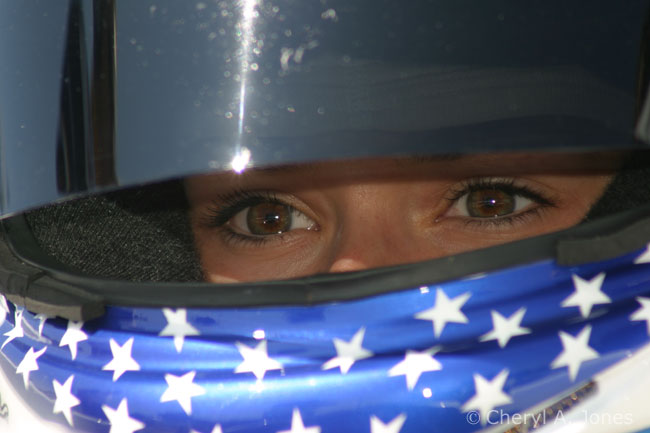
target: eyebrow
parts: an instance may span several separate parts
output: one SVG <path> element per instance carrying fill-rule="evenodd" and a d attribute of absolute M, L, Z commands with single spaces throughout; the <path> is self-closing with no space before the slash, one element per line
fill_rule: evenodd
<path fill-rule="evenodd" d="M 439 155 L 425 155 L 403 156 L 388 157 L 387 159 L 393 159 L 396 164 L 400 165 L 403 163 L 419 163 L 424 164 L 434 162 L 443 162 L 456 161 L 467 158 L 470 155 L 454 154 L 441 154 Z M 284 173 L 288 173 L 303 170 L 314 164 L 321 163 L 334 163 L 338 160 L 334 159 L 333 160 L 315 161 L 302 163 L 286 164 L 274 166 L 253 167 L 246 171 L 248 172 L 271 173 L 275 173 L 279 172 Z M 364 161 L 360 159 L 356 161 Z M 342 160 L 347 161 L 351 160 Z"/>
<path fill-rule="evenodd" d="M 468 155 L 456 154 L 441 154 L 439 155 L 416 155 L 411 157 L 401 158 L 399 159 L 415 162 L 422 163 L 435 162 L 439 162 L 456 161 L 460 159 L 468 158 Z"/>
<path fill-rule="evenodd" d="M 285 164 L 274 166 L 252 167 L 249 169 L 245 169 L 244 173 L 250 172 L 253 173 L 261 173 L 290 172 L 297 171 L 306 167 L 312 163 L 305 163 L 303 164 Z"/>

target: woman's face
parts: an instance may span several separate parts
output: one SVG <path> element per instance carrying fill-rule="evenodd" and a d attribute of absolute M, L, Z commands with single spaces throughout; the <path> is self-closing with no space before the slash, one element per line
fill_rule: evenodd
<path fill-rule="evenodd" d="M 330 162 L 265 169 L 252 169 L 241 174 L 229 173 L 195 176 L 186 181 L 192 227 L 205 278 L 213 282 L 255 281 L 291 278 L 320 273 L 343 272 L 431 259 L 477 249 L 559 230 L 580 223 L 611 179 L 613 158 L 594 155 L 539 154 L 501 154 L 493 155 L 451 156 Z"/>

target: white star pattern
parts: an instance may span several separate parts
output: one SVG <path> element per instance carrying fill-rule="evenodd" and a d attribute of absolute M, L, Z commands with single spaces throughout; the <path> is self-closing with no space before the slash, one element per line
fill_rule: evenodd
<path fill-rule="evenodd" d="M 646 245 L 646 250 L 634 260 L 634 264 L 643 264 L 650 263 L 650 243 Z"/>
<path fill-rule="evenodd" d="M 244 361 L 236 367 L 235 372 L 236 373 L 252 372 L 258 380 L 262 380 L 266 372 L 265 371 L 282 369 L 283 367 L 281 363 L 269 357 L 267 351 L 267 341 L 262 339 L 255 348 L 251 348 L 240 342 L 236 342 L 236 346 Z"/>
<path fill-rule="evenodd" d="M 6 299 L 4 295 L 0 294 L 0 326 L 3 324 L 6 318 L 7 314 L 11 313 L 10 312 Z"/>
<path fill-rule="evenodd" d="M 70 375 L 63 385 L 56 380 L 53 380 L 53 387 L 55 392 L 56 398 L 53 410 L 53 414 L 62 413 L 70 426 L 73 426 L 73 422 L 71 412 L 71 408 L 80 404 L 80 400 L 72 394 L 71 389 L 72 383 L 74 379 L 74 375 Z"/>
<path fill-rule="evenodd" d="M 650 336 L 650 298 L 644 297 L 636 297 L 636 300 L 641 304 L 641 308 L 637 310 L 630 316 L 630 320 L 635 321 L 640 321 L 645 320 L 647 325 L 647 332 Z"/>
<path fill-rule="evenodd" d="M 591 325 L 586 325 L 576 337 L 562 331 L 558 332 L 563 346 L 563 351 L 551 362 L 551 368 L 554 369 L 567 366 L 571 381 L 574 381 L 578 373 L 580 367 L 583 362 L 595 359 L 599 357 L 599 353 L 588 345 L 591 331 Z"/>
<path fill-rule="evenodd" d="M 427 320 L 431 320 L 433 323 L 435 337 L 438 338 L 441 334 L 446 324 L 450 322 L 464 324 L 468 323 L 468 319 L 461 310 L 462 307 L 472 295 L 468 292 L 451 299 L 450 300 L 441 288 L 436 289 L 436 298 L 434 307 L 415 314 L 415 319 Z"/>
<path fill-rule="evenodd" d="M 365 328 L 361 327 L 354 335 L 349 342 L 347 341 L 336 338 L 332 339 L 337 353 L 337 356 L 329 360 L 323 364 L 322 369 L 325 370 L 339 367 L 342 374 L 346 374 L 354 363 L 359 360 L 373 356 L 373 352 L 362 347 L 362 343 L 365 333 Z"/>
<path fill-rule="evenodd" d="M 373 415 L 370 420 L 371 433 L 399 433 L 406 419 L 406 414 L 402 413 L 389 422 L 390 423 L 385 424 L 377 417 Z"/>
<path fill-rule="evenodd" d="M 527 309 L 523 307 L 514 312 L 510 317 L 506 318 L 498 312 L 494 310 L 491 311 L 493 326 L 493 330 L 479 337 L 479 341 L 483 342 L 493 340 L 497 340 L 500 347 L 504 348 L 511 338 L 522 335 L 529 334 L 532 330 L 520 326 L 522 320 Z"/>
<path fill-rule="evenodd" d="M 15 321 L 14 326 L 11 330 L 7 331 L 4 335 L 8 337 L 3 343 L 0 349 L 3 349 L 6 345 L 12 341 L 17 338 L 22 338 L 24 335 L 24 331 L 22 325 L 23 309 L 16 308 L 14 315 Z"/>
<path fill-rule="evenodd" d="M 165 307 L 162 311 L 168 323 L 164 329 L 158 334 L 161 336 L 174 336 L 174 344 L 177 352 L 180 353 L 184 343 L 185 336 L 193 336 L 200 335 L 199 331 L 187 321 L 187 313 L 186 309 L 180 309 L 174 310 Z"/>
<path fill-rule="evenodd" d="M 140 365 L 133 359 L 131 354 L 134 338 L 132 337 L 123 344 L 121 347 L 115 340 L 111 338 L 110 343 L 110 347 L 113 358 L 109 363 L 102 367 L 103 370 L 113 371 L 113 382 L 117 381 L 122 374 L 127 371 L 140 371 Z"/>
<path fill-rule="evenodd" d="M 60 341 L 59 347 L 68 346 L 71 354 L 72 360 L 76 360 L 77 350 L 77 346 L 79 342 L 87 340 L 88 338 L 87 334 L 81 330 L 84 322 L 68 321 L 67 329 Z"/>
<path fill-rule="evenodd" d="M 575 289 L 574 293 L 561 302 L 561 307 L 567 307 L 576 306 L 580 308 L 581 315 L 585 318 L 589 316 L 594 305 L 611 303 L 611 299 L 606 294 L 601 291 L 601 287 L 604 281 L 606 274 L 602 271 L 590 280 L 586 280 L 574 274 L 572 276 L 573 282 Z"/>
<path fill-rule="evenodd" d="M 252 394 L 257 391 L 259 411 L 268 411 L 266 387 L 262 382 L 267 371 L 282 370 L 282 374 L 270 373 L 268 380 L 291 389 L 290 382 L 310 368 L 317 372 L 313 377 L 303 377 L 316 394 L 329 379 L 343 378 L 359 360 L 352 375 L 367 370 L 386 383 L 386 392 L 402 392 L 405 384 L 410 396 L 424 405 L 447 408 L 457 416 L 460 425 L 466 413 L 479 414 L 477 421 L 484 426 L 494 420 L 496 409 L 511 410 L 513 401 L 520 403 L 515 388 L 523 371 L 511 354 L 519 351 L 532 336 L 509 343 L 515 337 L 532 334 L 537 313 L 548 308 L 576 319 L 555 324 L 550 332 L 557 335 L 562 345 L 560 353 L 554 334 L 542 339 L 538 352 L 547 353 L 547 357 L 537 357 L 535 351 L 525 351 L 530 366 L 537 366 L 564 383 L 575 383 L 598 369 L 617 347 L 608 346 L 608 339 L 601 340 L 602 328 L 589 321 L 600 313 L 610 312 L 613 319 L 634 331 L 625 348 L 638 347 L 639 341 L 648 342 L 641 329 L 644 324 L 650 337 L 650 295 L 635 297 L 638 304 L 631 303 L 622 311 L 597 305 L 614 302 L 602 291 L 604 280 L 609 281 L 606 289 L 616 300 L 615 287 L 618 282 L 612 271 L 585 273 L 579 269 L 572 276 L 574 286 L 568 286 L 568 279 L 552 288 L 553 296 L 538 298 L 533 294 L 518 305 L 495 307 L 490 298 L 484 299 L 466 286 L 457 290 L 438 287 L 435 294 L 421 295 L 429 299 L 424 306 L 409 298 L 406 308 L 389 317 L 397 331 L 379 341 L 374 338 L 386 323 L 359 322 L 343 332 L 309 341 L 312 345 L 305 351 L 293 340 L 278 339 L 269 345 L 264 329 L 274 336 L 277 332 L 261 317 L 243 335 L 253 338 L 218 343 L 218 368 L 226 368 L 226 373 L 252 373 L 256 380 L 250 375 L 240 376 L 239 388 Z M 34 314 L 9 302 L 17 321 L 6 315 L 4 346 L 10 363 L 16 374 L 21 374 L 27 392 L 41 392 L 54 405 L 50 416 L 64 425 L 62 415 L 72 429 L 86 416 L 93 417 L 112 433 L 138 433 L 141 429 L 178 428 L 187 433 L 222 433 L 218 411 L 227 410 L 210 404 L 213 397 L 208 392 L 229 391 L 217 376 L 217 389 L 212 389 L 215 379 L 197 373 L 193 368 L 190 350 L 194 344 L 209 344 L 208 334 L 224 335 L 227 330 L 214 328 L 219 322 L 190 310 L 189 317 L 195 323 L 189 324 L 186 310 L 162 309 L 168 324 L 164 326 L 159 308 L 138 316 L 149 326 L 154 323 L 152 339 L 161 346 L 155 348 L 142 339 L 136 347 L 134 338 L 121 332 L 92 332 L 93 324 L 52 318 L 48 323 L 48 329 L 43 331 L 47 316 Z M 97 355 L 97 362 L 91 367 L 95 374 L 101 369 L 113 373 L 99 373 L 98 377 L 110 388 L 109 376 L 115 383 L 124 373 L 154 368 L 157 374 L 142 377 L 142 383 L 157 390 L 136 401 L 132 390 L 120 385 L 93 407 L 104 410 L 95 414 L 83 414 L 90 402 L 81 390 L 86 380 L 74 371 L 52 370 L 51 357 L 58 355 L 77 365 L 65 355 L 67 344 L 73 361 L 79 353 L 81 359 Z M 264 424 L 270 431 L 280 433 L 319 433 L 327 428 L 326 414 L 308 410 L 299 399 L 286 405 L 277 406 L 277 399 L 268 402 L 280 417 L 264 419 Z M 417 428 L 419 421 L 407 410 L 395 411 L 370 411 L 357 419 L 344 420 L 354 431 L 365 431 L 370 423 L 370 433 L 399 433 L 404 429 Z M 448 325 L 446 337 L 462 334 L 449 342 L 450 349 L 472 345 L 477 349 L 460 357 L 440 346 L 427 348 L 416 342 L 431 341 L 432 333 L 440 337 Z M 456 369 L 464 384 L 459 395 L 453 396 L 453 405 L 444 388 L 437 387 L 437 379 L 445 378 Z M 162 422 L 145 416 L 148 408 L 181 417 L 157 428 L 152 424 Z M 491 365 L 470 369 L 464 364 L 487 351 L 495 352 Z M 143 357 L 144 346 L 153 356 L 160 350 L 173 355 L 175 367 L 157 365 L 161 360 L 158 356 Z M 193 419 L 206 409 L 207 404 L 214 408 L 214 419 L 201 423 Z M 299 337 L 308 340 L 312 331 L 323 333 L 321 328 L 307 323 Z M 206 341 L 188 341 L 188 346 L 182 354 L 185 335 L 205 335 Z M 308 356 L 322 350 L 326 354 L 314 365 L 308 365 L 315 358 Z M 106 364 L 107 353 L 106 338 L 109 338 L 112 360 Z M 594 344 L 598 351 L 590 345 L 590 335 L 595 326 Z M 130 373 L 121 383 L 143 375 Z M 46 339 L 52 346 L 52 351 L 42 345 Z M 476 391 L 471 394 L 470 374 Z M 487 311 L 491 311 L 491 324 L 487 320 Z M 63 334 L 59 342 L 49 340 Z M 587 275 L 592 279 L 582 279 L 578 274 Z M 173 353 L 171 336 L 178 355 Z M 425 374 L 444 369 L 445 373 Z M 417 321 L 430 319 L 431 325 Z M 300 368 L 292 368 L 294 358 Z M 525 317 L 530 328 L 522 326 Z M 130 415 L 126 398 L 131 400 Z M 382 344 L 387 346 L 386 351 L 379 351 Z M 372 394 L 373 388 L 367 387 L 366 393 Z M 301 413 L 302 409 L 306 410 L 304 421 Z M 369 340 L 365 340 L 365 332 L 369 332 Z M 45 407 L 45 416 L 52 406 Z M 90 340 L 78 347 L 78 342 Z M 187 416 L 180 415 L 179 407 Z M 0 319 L 3 311 L 0 301 Z M 67 321 L 67 330 L 61 329 Z M 582 368 L 583 376 L 577 378 Z M 412 346 L 419 350 L 407 350 Z M 41 320 L 39 327 L 35 319 Z M 331 352 L 333 344 L 336 353 Z M 48 356 L 39 360 L 47 352 Z"/>
<path fill-rule="evenodd" d="M 423 372 L 442 370 L 442 365 L 432 356 L 441 349 L 437 346 L 427 350 L 421 351 L 407 350 L 404 360 L 395 365 L 388 371 L 388 375 L 392 377 L 405 374 L 407 387 L 409 390 L 413 390 Z"/>
<path fill-rule="evenodd" d="M 277 433 L 320 433 L 321 429 L 319 426 L 305 427 L 299 410 L 295 408 L 292 414 L 291 429 L 289 430 L 278 431 Z"/>
<path fill-rule="evenodd" d="M 37 314 L 34 316 L 38 321 L 39 319 L 38 334 L 40 338 L 42 335 L 43 330 L 44 326 L 46 320 L 50 318 L 50 317 L 44 314 L 40 313 L 41 314 Z"/>
<path fill-rule="evenodd" d="M 30 347 L 28 351 L 25 355 L 22 360 L 17 367 L 16 374 L 23 374 L 23 379 L 26 390 L 28 386 L 30 372 L 39 370 L 37 359 L 45 352 L 47 347 L 43 347 L 42 349 L 37 352 L 34 352 L 34 348 Z"/>
<path fill-rule="evenodd" d="M 127 398 L 123 398 L 116 409 L 113 409 L 106 405 L 103 405 L 102 408 L 111 426 L 109 433 L 132 433 L 138 430 L 145 428 L 145 424 L 138 420 L 130 417 L 128 410 Z"/>
<path fill-rule="evenodd" d="M 504 369 L 490 381 L 478 373 L 473 374 L 476 392 L 473 397 L 468 400 L 461 408 L 462 412 L 469 412 L 476 409 L 479 412 L 481 425 L 485 425 L 488 420 L 489 414 L 495 407 L 506 405 L 512 403 L 512 398 L 502 390 L 509 374 L 508 370 Z"/>
<path fill-rule="evenodd" d="M 165 379 L 168 385 L 167 389 L 160 398 L 160 402 L 177 401 L 187 415 L 191 415 L 192 411 L 191 402 L 191 398 L 205 394 L 206 392 L 204 388 L 197 384 L 193 383 L 196 371 L 191 371 L 182 376 L 177 376 L 170 374 L 165 374 Z"/>

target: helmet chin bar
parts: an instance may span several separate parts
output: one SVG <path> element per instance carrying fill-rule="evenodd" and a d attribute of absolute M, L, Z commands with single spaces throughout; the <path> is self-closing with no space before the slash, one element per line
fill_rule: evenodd
<path fill-rule="evenodd" d="M 118 348 L 120 344 L 111 339 L 111 349 L 115 360 L 104 366 L 103 373 L 107 388 L 97 391 L 95 383 L 86 383 L 88 375 L 95 375 L 99 373 L 89 371 L 104 363 L 85 364 L 75 370 L 65 371 L 69 356 L 67 348 L 57 348 L 56 341 L 51 341 L 52 329 L 42 332 L 37 324 L 36 317 L 19 308 L 14 311 L 16 320 L 20 320 L 26 337 L 39 340 L 47 345 L 37 350 L 33 344 L 20 362 L 21 353 L 26 349 L 23 338 L 11 330 L 3 333 L 6 338 L 0 353 L 0 431 L 10 433 L 19 433 L 35 431 L 46 433 L 71 433 L 77 431 L 106 431 L 110 428 L 105 419 L 95 419 L 87 414 L 88 407 L 79 406 L 80 402 L 87 403 L 89 397 L 88 393 L 106 395 L 116 394 L 120 404 L 106 404 L 101 407 L 107 415 L 114 415 L 126 400 L 119 395 L 125 388 L 110 388 L 118 385 L 115 378 L 127 373 L 133 379 L 133 374 L 138 374 L 138 368 L 124 364 L 118 367 L 116 363 L 116 353 L 113 348 L 114 342 Z M 584 375 L 565 391 L 532 406 L 516 412 L 502 410 L 497 406 L 485 414 L 490 420 L 482 425 L 480 431 L 491 433 L 514 433 L 534 431 L 545 433 L 564 433 L 568 431 L 578 433 L 629 433 L 645 431 L 650 425 L 650 414 L 647 410 L 646 399 L 647 390 L 650 385 L 650 377 L 647 373 L 647 368 L 650 363 L 650 343 L 647 342 L 635 351 L 626 351 L 626 355 L 621 357 L 621 353 L 602 354 L 603 358 L 612 355 L 621 360 L 590 376 Z M 439 353 L 440 346 L 434 352 L 428 351 L 419 352 L 436 355 L 437 359 L 443 360 L 444 366 L 440 372 L 437 368 L 425 369 L 419 373 L 414 384 L 409 385 L 410 379 L 408 370 L 398 374 L 389 373 L 388 377 L 406 375 L 406 387 L 412 388 L 423 378 L 422 373 L 431 372 L 437 373 L 439 378 L 454 372 L 450 371 L 445 372 L 448 365 L 444 360 L 444 354 Z M 537 383 L 537 387 L 524 387 L 518 391 L 508 390 L 513 399 L 521 398 L 521 393 L 534 395 L 548 387 L 549 382 L 556 381 L 565 374 L 562 369 L 558 373 L 547 376 L 547 380 Z M 142 408 L 137 412 L 133 408 L 137 403 L 133 404 L 135 398 L 128 401 L 132 412 L 123 412 L 121 422 L 130 422 L 144 425 Z M 69 345 L 72 341 L 76 341 L 74 350 L 70 347 L 73 358 L 82 350 L 87 354 L 96 352 L 96 346 L 89 350 L 76 345 L 85 342 L 82 338 L 67 338 L 65 334 L 57 346 Z M 266 383 L 270 388 L 266 389 L 259 379 L 257 384 L 247 391 L 256 393 L 271 392 L 274 386 L 272 377 L 266 377 Z M 4 330 L 11 327 L 11 317 L 6 312 L 4 305 L 0 305 L 0 326 Z M 45 357 L 37 359 L 47 351 L 57 360 L 64 362 L 55 368 L 54 376 L 44 377 L 45 371 L 53 367 L 52 360 Z M 517 384 L 516 373 L 506 369 L 490 380 L 490 385 L 494 387 L 495 379 L 505 372 L 506 376 L 512 373 L 510 380 Z M 478 427 L 479 421 L 470 416 L 479 412 L 477 409 L 466 414 L 468 423 Z M 264 330 L 257 330 L 254 338 L 265 343 L 272 340 L 265 340 Z M 431 398 L 431 388 L 418 387 L 417 391 L 422 391 L 424 398 Z M 255 369 L 250 370 L 240 367 L 247 362 L 243 351 L 244 363 L 235 369 L 235 375 L 240 368 L 242 373 L 253 373 Z M 457 402 L 448 399 L 448 411 L 458 411 Z M 44 382 L 51 382 L 54 392 L 45 391 L 41 388 Z M 392 403 L 399 411 L 408 409 L 397 399 Z M 61 383 L 74 381 L 77 385 L 72 390 Z M 180 432 L 204 431 L 205 429 L 184 430 L 182 428 L 168 431 Z M 296 396 L 295 400 L 304 410 L 307 403 Z M 362 361 L 366 356 L 358 357 L 355 354 L 351 364 Z M 159 398 L 161 404 L 170 401 L 166 399 L 164 397 L 153 396 L 156 403 Z M 348 344 L 352 344 L 358 334 L 362 336 L 360 342 L 364 340 L 364 335 L 358 331 Z M 165 314 L 176 315 L 180 310 L 168 310 Z M 351 366 L 336 365 L 342 370 L 348 371 Z M 463 357 L 461 353 L 455 355 L 453 348 L 447 355 Z M 271 371 L 277 369 L 272 364 L 263 368 Z M 639 323 L 645 336 L 646 323 Z M 583 359 L 579 368 L 589 368 Z M 167 342 L 170 347 L 177 344 L 168 338 Z M 125 335 L 115 335 L 115 338 L 125 340 Z M 248 381 L 241 375 L 238 380 L 244 380 L 240 387 Z M 197 397 L 204 394 L 197 393 L 192 388 L 193 396 Z M 147 374 L 160 374 L 157 368 Z M 182 407 L 183 396 L 176 395 Z M 223 402 L 229 402 L 227 395 L 216 398 L 224 398 Z M 84 336 L 89 337 L 91 333 L 90 326 Z M 428 293 L 423 286 L 419 291 L 423 294 Z M 241 347 L 249 347 L 249 344 L 237 343 Z M 69 322 L 68 329 L 77 329 Z M 185 345 L 197 343 L 186 340 Z M 31 355 L 31 359 L 39 362 L 25 361 Z M 505 388 L 502 382 L 501 390 L 496 392 L 503 392 Z M 313 378 L 314 383 L 325 383 Z M 214 370 L 220 370 L 215 361 Z M 595 314 L 592 318 L 597 319 L 601 314 Z M 46 326 L 59 327 L 60 323 Z M 183 365 L 182 369 L 189 369 L 189 365 Z M 373 376 L 375 380 L 381 380 L 379 376 Z M 476 396 L 480 387 L 476 384 Z M 462 407 L 471 406 L 468 401 Z M 363 346 L 368 346 L 369 342 L 363 342 Z M 137 339 L 145 336 L 136 334 Z M 214 432 L 221 431 L 215 426 Z M 360 378 L 352 373 L 352 378 Z M 117 418 L 110 420 L 115 424 Z M 524 369 L 534 368 L 527 365 Z M 134 317 L 142 315 L 136 312 Z M 544 356 L 540 353 L 532 356 Z M 198 372 L 192 371 L 192 377 Z M 288 377 L 280 380 L 292 380 Z M 404 387 L 404 381 L 398 381 Z M 423 408 L 434 409 L 436 406 Z M 417 395 L 421 393 L 410 390 Z M 646 249 L 644 256 L 649 255 Z M 190 411 L 185 407 L 188 416 Z M 200 344 L 204 344 L 209 340 L 205 340 Z M 109 378 L 113 373 L 113 381 Z M 93 423 L 98 430 L 92 428 Z M 608 338 L 613 338 L 611 332 Z M 596 346 L 594 341 L 588 341 Z M 569 376 L 571 370 L 569 361 Z M 111 368 L 105 368 L 114 363 Z M 260 387 L 255 392 L 255 386 Z M 428 375 L 429 380 L 434 376 Z M 153 420 L 157 417 L 154 412 Z M 60 378 L 67 377 L 67 381 Z M 166 377 L 173 376 L 167 373 Z M 123 379 L 121 384 L 126 385 Z M 470 372 L 465 372 L 468 377 Z M 84 422 L 90 420 L 90 424 Z M 17 351 L 19 356 L 15 357 Z"/>

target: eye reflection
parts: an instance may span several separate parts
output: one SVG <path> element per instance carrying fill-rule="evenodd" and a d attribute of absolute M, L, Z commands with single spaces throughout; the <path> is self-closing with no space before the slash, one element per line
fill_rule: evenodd
<path fill-rule="evenodd" d="M 473 217 L 496 217 L 506 215 L 512 213 L 515 209 L 515 197 L 509 195 L 503 191 L 495 189 L 490 190 L 474 191 L 468 194 L 466 204 L 469 215 Z"/>

